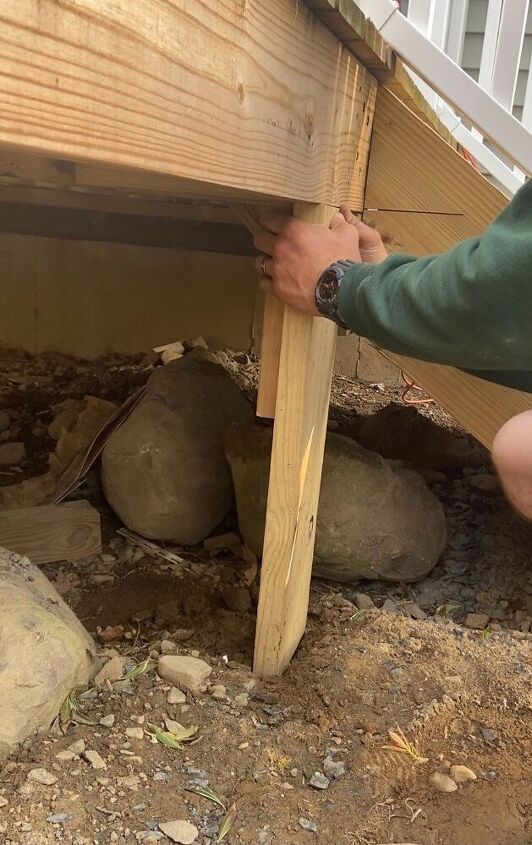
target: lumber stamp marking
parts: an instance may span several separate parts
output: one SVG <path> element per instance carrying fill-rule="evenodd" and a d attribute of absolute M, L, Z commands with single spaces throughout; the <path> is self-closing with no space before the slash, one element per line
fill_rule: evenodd
<path fill-rule="evenodd" d="M 0 545 L 18 554 L 28 556 L 33 563 L 42 564 L 67 559 L 75 559 L 93 556 L 101 551 L 100 521 L 99 513 L 87 501 L 74 501 L 58 505 L 47 505 L 0 512 Z"/>
<path fill-rule="evenodd" d="M 255 649 L 254 671 L 261 677 L 278 675 L 286 668 L 304 632 L 307 614 L 321 476 L 332 371 L 337 333 L 334 323 L 320 317 L 312 318 L 285 307 L 284 311 L 275 415 L 274 431 Z M 335 209 L 328 206 L 296 204 L 294 214 L 307 222 L 328 223 Z"/>

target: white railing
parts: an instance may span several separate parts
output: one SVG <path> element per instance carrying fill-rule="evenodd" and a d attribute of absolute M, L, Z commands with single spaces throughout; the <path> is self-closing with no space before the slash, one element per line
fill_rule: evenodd
<path fill-rule="evenodd" d="M 478 85 L 460 67 L 466 34 L 469 0 L 376 0 L 355 0 L 365 15 L 370 18 L 409 68 L 426 98 L 455 138 L 478 162 L 480 166 L 510 194 L 514 194 L 532 171 L 532 63 L 529 73 L 521 123 L 512 115 L 527 19 L 531 0 L 489 0 L 480 65 Z M 400 5 L 404 14 L 399 14 Z"/>

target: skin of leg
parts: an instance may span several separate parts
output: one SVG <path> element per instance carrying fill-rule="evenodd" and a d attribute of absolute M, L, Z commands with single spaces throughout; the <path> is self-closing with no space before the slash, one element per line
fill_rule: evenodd
<path fill-rule="evenodd" d="M 492 457 L 506 495 L 509 500 L 519 513 L 527 519 L 532 520 L 532 411 L 526 411 L 510 419 L 497 433 L 492 445 Z"/>

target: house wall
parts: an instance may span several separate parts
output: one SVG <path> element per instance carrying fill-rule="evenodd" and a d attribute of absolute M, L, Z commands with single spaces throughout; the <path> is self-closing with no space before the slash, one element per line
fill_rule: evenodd
<path fill-rule="evenodd" d="M 470 0 L 469 5 L 462 63 L 463 68 L 477 81 L 478 77 L 488 6 L 488 0 Z M 514 115 L 520 119 L 522 115 L 524 100 L 532 49 L 532 2 L 530 2 L 526 31 L 517 84 L 516 94 L 513 111 Z"/>

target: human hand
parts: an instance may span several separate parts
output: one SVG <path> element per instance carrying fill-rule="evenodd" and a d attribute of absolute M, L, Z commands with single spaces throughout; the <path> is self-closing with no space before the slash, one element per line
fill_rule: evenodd
<path fill-rule="evenodd" d="M 351 211 L 348 205 L 341 205 L 339 213 L 344 217 L 345 221 L 355 227 L 359 236 L 359 246 L 362 263 L 376 264 L 380 263 L 388 257 L 388 252 L 378 231 L 359 220 Z"/>
<path fill-rule="evenodd" d="M 329 226 L 304 222 L 284 214 L 267 214 L 260 220 L 265 230 L 254 236 L 254 244 L 261 253 L 256 262 L 257 269 L 261 274 L 261 287 L 264 291 L 272 293 L 288 305 L 305 314 L 318 315 L 315 300 L 315 290 L 320 275 L 334 262 L 344 260 L 361 261 L 358 229 L 341 214 L 336 212 Z"/>

